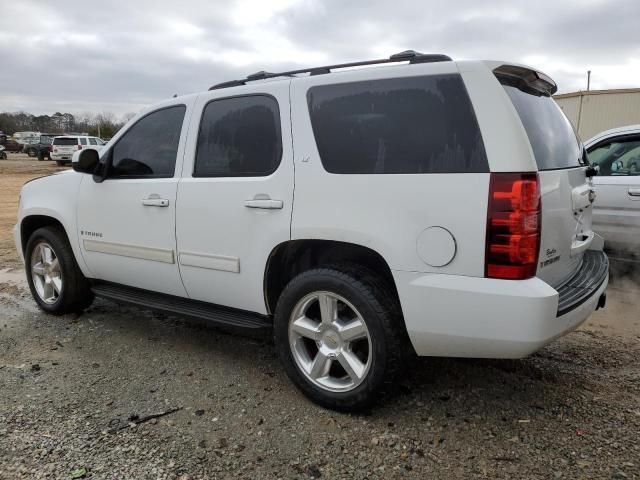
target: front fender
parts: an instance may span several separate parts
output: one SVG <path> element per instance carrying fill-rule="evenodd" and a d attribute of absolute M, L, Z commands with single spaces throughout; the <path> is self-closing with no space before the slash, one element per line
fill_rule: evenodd
<path fill-rule="evenodd" d="M 23 221 L 27 218 L 33 216 L 45 216 L 54 219 L 61 224 L 66 233 L 77 263 L 83 274 L 88 277 L 92 276 L 91 272 L 85 262 L 81 253 L 77 228 L 77 197 L 80 185 L 84 175 L 74 172 L 44 177 L 26 183 L 22 188 L 20 204 L 18 215 L 18 233 L 21 233 Z"/>

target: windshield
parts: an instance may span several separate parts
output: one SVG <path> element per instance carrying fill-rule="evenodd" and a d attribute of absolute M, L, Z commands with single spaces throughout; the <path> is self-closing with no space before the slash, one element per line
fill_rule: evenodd
<path fill-rule="evenodd" d="M 77 138 L 73 137 L 74 138 L 56 138 L 53 140 L 53 144 L 56 145 L 68 146 L 72 145 L 76 145 L 79 143 L 78 142 Z"/>
<path fill-rule="evenodd" d="M 581 165 L 582 147 L 578 140 L 571 124 L 554 100 L 549 96 L 526 92 L 515 86 L 502 84 L 510 98 L 520 118 L 528 136 L 539 170 L 548 170 L 577 167 Z"/>

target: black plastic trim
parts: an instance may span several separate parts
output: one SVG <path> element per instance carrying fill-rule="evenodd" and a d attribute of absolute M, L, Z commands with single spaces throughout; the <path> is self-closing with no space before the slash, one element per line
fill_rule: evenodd
<path fill-rule="evenodd" d="M 150 309 L 191 318 L 222 329 L 238 333 L 264 335 L 270 334 L 272 326 L 271 317 L 253 312 L 246 311 L 195 300 L 145 290 L 113 283 L 94 280 L 92 284 L 92 290 L 96 296 L 117 302 L 131 304 Z"/>
<path fill-rule="evenodd" d="M 330 73 L 332 69 L 338 69 L 352 67 L 391 63 L 408 61 L 410 64 L 429 63 L 447 61 L 453 61 L 449 56 L 442 54 L 425 54 L 412 50 L 408 50 L 390 56 L 389 58 L 363 61 L 307 68 L 277 73 L 262 71 L 249 75 L 244 79 L 234 80 L 216 84 L 208 89 L 213 90 L 244 85 L 249 81 L 253 81 L 279 77 L 290 77 L 299 74 L 317 75 Z"/>
<path fill-rule="evenodd" d="M 609 270 L 609 261 L 605 253 L 601 251 L 587 250 L 583 256 L 581 266 L 575 274 L 557 290 L 559 294 L 557 317 L 567 314 L 591 298 L 607 278 Z"/>

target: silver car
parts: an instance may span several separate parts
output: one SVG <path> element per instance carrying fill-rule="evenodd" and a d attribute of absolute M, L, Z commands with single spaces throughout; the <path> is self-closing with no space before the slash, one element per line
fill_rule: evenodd
<path fill-rule="evenodd" d="M 605 238 L 605 246 L 617 256 L 632 260 L 640 261 L 640 125 L 633 125 L 604 131 L 585 142 L 590 163 L 599 166 L 599 174 L 592 179 L 597 195 L 594 205 L 593 218 L 593 229 Z"/>

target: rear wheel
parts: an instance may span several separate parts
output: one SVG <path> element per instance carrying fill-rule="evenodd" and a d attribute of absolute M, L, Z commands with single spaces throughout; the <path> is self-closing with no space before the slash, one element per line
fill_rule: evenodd
<path fill-rule="evenodd" d="M 7 158 L 6 152 L 2 151 L 0 153 L 0 160 L 6 160 Z"/>
<path fill-rule="evenodd" d="M 93 297 L 88 280 L 84 277 L 77 264 L 71 248 L 65 234 L 57 227 L 45 227 L 37 230 L 30 237 L 26 247 L 25 256 L 28 283 L 32 294 L 41 309 L 51 314 L 61 314 L 80 311 L 89 306 L 93 302 Z"/>
<path fill-rule="evenodd" d="M 32 148 L 28 148 L 26 152 L 29 157 L 35 157 L 37 156 L 37 152 L 36 149 Z"/>
<path fill-rule="evenodd" d="M 403 360 L 407 353 L 406 336 L 398 304 L 385 288 L 384 282 L 366 270 L 355 267 L 347 269 L 331 267 L 311 270 L 298 275 L 287 285 L 278 302 L 274 323 L 274 332 L 276 347 L 288 375 L 298 388 L 314 402 L 332 409 L 350 411 L 366 408 L 391 388 L 392 383 L 402 371 Z"/>

